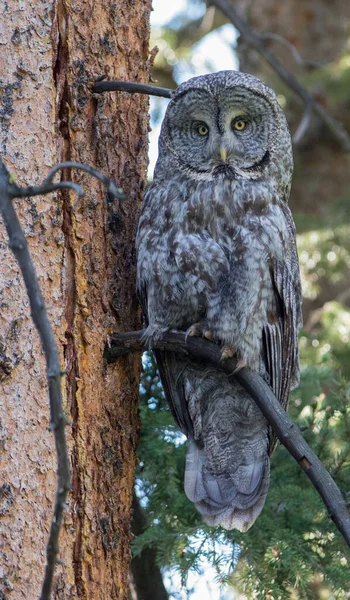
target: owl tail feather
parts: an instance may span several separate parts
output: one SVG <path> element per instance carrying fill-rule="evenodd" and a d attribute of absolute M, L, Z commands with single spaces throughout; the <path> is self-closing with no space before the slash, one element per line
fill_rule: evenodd
<path fill-rule="evenodd" d="M 193 502 L 207 524 L 214 526 L 220 525 L 227 530 L 236 529 L 245 533 L 253 524 L 261 512 L 264 505 L 269 485 L 270 473 L 269 459 L 267 455 L 261 458 L 261 462 L 256 462 L 249 465 L 242 465 L 233 473 L 226 473 L 214 475 L 207 470 L 205 450 L 198 447 L 194 439 L 189 439 L 186 461 L 185 484 L 185 492 L 188 498 Z"/>

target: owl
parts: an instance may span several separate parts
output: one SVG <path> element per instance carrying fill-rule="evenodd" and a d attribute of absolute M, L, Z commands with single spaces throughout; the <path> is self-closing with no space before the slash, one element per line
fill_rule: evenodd
<path fill-rule="evenodd" d="M 137 291 L 147 317 L 146 340 L 151 348 L 163 333 L 173 329 L 186 331 L 188 336 L 204 336 L 220 346 L 222 361 L 236 355 L 239 368 L 247 366 L 265 379 L 282 405 L 286 407 L 290 389 L 298 383 L 299 373 L 297 335 L 301 320 L 301 292 L 294 223 L 288 205 L 293 165 L 291 140 L 286 120 L 273 91 L 254 76 L 235 71 L 223 71 L 193 78 L 179 86 L 173 94 L 163 122 L 159 142 L 159 154 L 152 183 L 145 195 L 137 236 Z M 244 388 L 231 376 L 199 359 L 174 352 L 156 350 L 155 354 L 165 394 L 178 426 L 188 439 L 184 487 L 186 494 L 209 525 L 248 531 L 263 508 L 269 485 L 270 458 L 276 439 L 261 412 Z"/>

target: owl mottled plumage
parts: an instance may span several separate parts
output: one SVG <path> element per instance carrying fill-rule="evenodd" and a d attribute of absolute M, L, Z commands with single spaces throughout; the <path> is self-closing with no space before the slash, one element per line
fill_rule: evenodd
<path fill-rule="evenodd" d="M 299 382 L 297 334 L 301 321 L 301 293 L 294 224 L 287 204 L 293 165 L 290 135 L 286 121 L 272 90 L 252 76 L 232 70 L 190 79 L 176 90 L 166 112 L 159 141 L 159 155 L 152 184 L 146 192 L 137 237 L 138 259 L 138 292 L 148 320 L 146 335 L 150 342 L 169 329 L 189 330 L 190 334 L 204 334 L 225 348 L 225 355 L 235 352 L 242 364 L 246 364 L 266 379 L 283 406 L 287 405 L 289 390 Z M 260 411 L 245 390 L 232 378 L 203 362 L 171 352 L 157 351 L 156 356 L 165 392 L 178 425 L 188 438 L 185 483 L 186 495 L 193 501 L 207 523 L 247 531 L 262 510 L 269 483 L 269 458 L 275 439 Z"/>

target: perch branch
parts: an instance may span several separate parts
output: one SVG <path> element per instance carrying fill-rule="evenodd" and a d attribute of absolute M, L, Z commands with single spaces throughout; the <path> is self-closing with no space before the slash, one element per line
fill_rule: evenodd
<path fill-rule="evenodd" d="M 58 465 L 57 474 L 58 479 L 55 503 L 46 552 L 47 558 L 44 579 L 41 591 L 40 600 L 49 600 L 51 592 L 53 577 L 59 549 L 58 540 L 67 495 L 70 488 L 70 467 L 65 435 L 65 427 L 67 420 L 63 410 L 61 387 L 61 371 L 57 347 L 51 326 L 48 318 L 45 304 L 24 234 L 18 219 L 11 198 L 46 194 L 58 189 L 69 188 L 77 192 L 79 196 L 83 195 L 82 188 L 72 182 L 66 181 L 55 183 L 52 180 L 56 172 L 65 168 L 75 168 L 83 170 L 96 177 L 107 187 L 108 192 L 119 198 L 123 197 L 123 191 L 102 174 L 91 167 L 77 162 L 67 162 L 58 164 L 50 170 L 47 177 L 41 185 L 24 188 L 18 186 L 12 181 L 4 164 L 0 160 L 0 210 L 9 238 L 9 245 L 18 263 L 21 270 L 29 298 L 32 318 L 40 336 L 46 360 L 50 407 L 50 428 L 54 433 Z"/>
<path fill-rule="evenodd" d="M 264 380 L 257 374 L 245 368 L 234 374 L 236 379 L 248 392 L 257 404 L 281 442 L 288 450 L 308 476 L 321 497 L 328 510 L 329 514 L 350 548 L 350 515 L 345 501 L 339 489 L 326 469 L 308 445 L 302 436 L 299 429 L 288 416 Z M 186 337 L 184 332 L 171 331 L 163 336 L 153 347 L 160 349 L 179 352 L 210 362 L 226 373 L 233 374 L 237 364 L 234 358 L 221 361 L 221 351 L 217 345 L 201 338 Z M 111 335 L 105 351 L 106 362 L 113 362 L 119 357 L 132 352 L 141 351 L 145 349 L 142 341 L 143 331 Z"/>

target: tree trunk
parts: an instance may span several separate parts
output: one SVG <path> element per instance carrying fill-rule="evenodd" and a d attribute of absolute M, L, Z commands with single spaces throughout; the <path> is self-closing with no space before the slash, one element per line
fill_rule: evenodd
<path fill-rule="evenodd" d="M 131 561 L 130 569 L 132 600 L 169 600 L 169 595 L 164 585 L 161 571 L 157 563 L 157 549 L 148 546 L 144 548 L 139 556 L 134 556 Z M 147 516 L 140 504 L 139 500 L 135 494 L 134 495 L 132 506 L 133 511 L 132 526 L 132 532 L 134 536 L 139 536 L 147 529 Z"/>
<path fill-rule="evenodd" d="M 7 167 L 21 185 L 38 184 L 57 161 L 76 160 L 98 167 L 126 192 L 123 202 L 108 197 L 100 183 L 75 171 L 65 172 L 63 177 L 81 184 L 87 194 L 81 200 L 69 192 L 16 202 L 61 351 L 61 363 L 67 374 L 63 382 L 66 413 L 72 424 L 67 433 L 71 457 L 73 487 L 60 539 L 62 564 L 57 567 L 52 597 L 59 599 L 125 600 L 128 595 L 129 538 L 134 466 L 139 424 L 137 413 L 139 372 L 139 356 L 124 357 L 115 366 L 106 366 L 102 358 L 108 332 L 139 329 L 140 317 L 134 292 L 135 270 L 133 246 L 141 193 L 144 187 L 147 155 L 148 100 L 142 95 L 114 94 L 92 97 L 91 85 L 99 75 L 148 83 L 148 53 L 150 0 L 96 3 L 92 0 L 44 3 L 8 1 L 0 13 L 0 75 L 1 152 Z M 0 596 L 1 600 L 37 599 L 43 577 L 46 545 L 56 488 L 56 459 L 52 432 L 48 432 L 49 415 L 44 356 L 29 313 L 27 297 L 17 265 L 7 247 L 6 232 L 0 223 L 0 379 L 1 383 L 0 406 Z"/>

